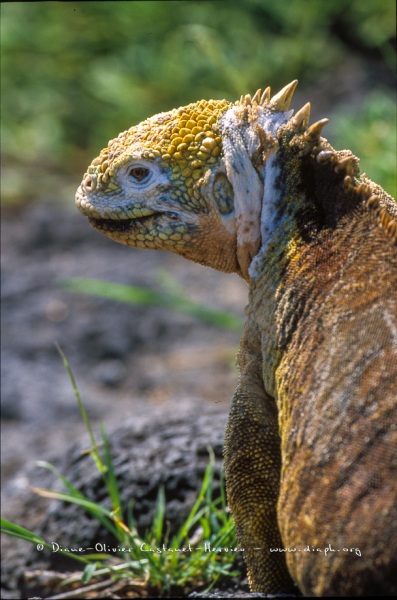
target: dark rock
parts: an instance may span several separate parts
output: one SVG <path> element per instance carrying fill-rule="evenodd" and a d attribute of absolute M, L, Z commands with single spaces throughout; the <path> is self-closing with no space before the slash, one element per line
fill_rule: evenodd
<path fill-rule="evenodd" d="M 202 415 L 196 410 L 182 413 L 178 416 L 166 414 L 157 419 L 138 418 L 113 431 L 108 437 L 110 451 L 121 496 L 121 505 L 126 508 L 132 500 L 138 533 L 142 536 L 152 523 L 159 488 L 163 486 L 166 499 L 166 518 L 170 525 L 170 536 L 174 534 L 186 519 L 197 497 L 209 459 L 208 448 L 212 448 L 215 456 L 213 496 L 219 496 L 219 477 L 222 460 L 223 440 L 226 418 L 223 412 L 211 411 Z M 99 543 L 110 547 L 115 545 L 115 541 L 104 526 L 77 505 L 53 500 L 47 501 L 30 491 L 30 487 L 44 487 L 64 492 L 64 487 L 54 475 L 46 470 L 35 468 L 19 472 L 4 489 L 5 516 L 40 535 L 49 543 L 54 542 L 62 547 L 75 547 L 92 548 Z M 6 591 L 14 590 L 16 599 L 21 592 L 22 573 L 35 570 L 56 571 L 78 570 L 76 562 L 50 550 L 38 552 L 35 546 L 13 554 L 10 550 L 15 544 L 15 539 L 6 537 L 3 546 L 3 583 Z M 86 448 L 80 444 L 69 448 L 65 454 L 54 461 L 60 472 L 82 493 L 88 498 L 111 508 L 105 484 Z M 38 593 L 37 589 L 31 590 L 23 588 L 25 593 Z"/>

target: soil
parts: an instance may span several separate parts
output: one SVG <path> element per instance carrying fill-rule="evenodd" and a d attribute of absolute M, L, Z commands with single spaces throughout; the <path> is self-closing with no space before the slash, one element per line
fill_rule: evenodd
<path fill-rule="evenodd" d="M 237 378 L 234 361 L 240 333 L 226 331 L 203 323 L 192 317 L 163 309 L 129 305 L 71 292 L 63 288 L 63 280 L 72 277 L 96 278 L 112 282 L 157 288 L 156 273 L 163 269 L 184 287 L 189 298 L 207 305 L 228 310 L 242 317 L 247 298 L 247 285 L 235 275 L 225 275 L 189 262 L 171 253 L 141 251 L 125 247 L 108 240 L 94 231 L 77 211 L 50 203 L 42 203 L 17 211 L 5 211 L 2 224 L 2 371 L 3 483 L 21 466 L 60 450 L 65 444 L 78 439 L 85 430 L 68 376 L 55 345 L 59 343 L 69 362 L 94 429 L 102 420 L 107 428 L 122 423 L 127 416 L 155 414 L 165 408 L 179 410 L 182 406 L 215 405 L 227 411 Z"/>
<path fill-rule="evenodd" d="M 225 275 L 192 263 L 170 253 L 140 251 L 121 246 L 99 235 L 73 207 L 65 207 L 49 201 L 3 212 L 2 229 L 2 456 L 3 517 L 53 537 L 57 528 L 72 537 L 82 530 L 87 540 L 87 523 L 77 513 L 48 507 L 48 502 L 34 496 L 28 487 L 52 487 L 55 481 L 48 472 L 35 466 L 36 461 L 48 461 L 69 474 L 77 486 L 98 488 L 92 466 L 82 468 L 76 458 L 90 444 L 69 378 L 55 345 L 59 344 L 69 361 L 92 426 L 98 438 L 101 422 L 105 427 L 119 460 L 123 485 L 130 478 L 135 488 L 124 486 L 130 497 L 136 497 L 138 481 L 142 500 L 137 509 L 142 527 L 146 526 L 155 501 L 158 486 L 165 481 L 171 503 L 167 508 L 169 518 L 184 514 L 193 500 L 192 490 L 198 488 L 208 459 L 207 444 L 216 450 L 218 471 L 221 461 L 223 432 L 230 402 L 237 379 L 235 360 L 240 331 L 226 331 L 183 314 L 164 309 L 130 305 L 68 291 L 63 281 L 71 277 L 97 278 L 108 281 L 160 289 L 156 276 L 162 270 L 172 275 L 190 299 L 206 305 L 227 310 L 242 318 L 247 298 L 247 285 L 235 275 Z M 20 597 L 21 590 L 14 574 L 35 564 L 29 544 L 7 538 L 3 543 L 3 597 Z M 125 452 L 129 454 L 130 471 L 124 469 Z M 50 560 L 40 568 L 58 568 Z M 94 538 L 99 532 L 89 531 Z"/>

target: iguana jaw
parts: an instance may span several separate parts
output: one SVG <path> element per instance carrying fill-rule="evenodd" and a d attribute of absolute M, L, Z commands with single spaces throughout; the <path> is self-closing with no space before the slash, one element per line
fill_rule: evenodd
<path fill-rule="evenodd" d="M 225 272 L 234 272 L 242 275 L 236 260 L 236 236 L 233 199 L 233 193 L 220 161 L 218 165 L 213 165 L 213 169 L 207 169 L 203 177 L 196 182 L 195 190 L 199 190 L 202 209 L 190 210 L 165 184 L 161 190 L 155 186 L 152 192 L 146 190 L 145 196 L 124 194 L 119 192 L 105 199 L 96 197 L 94 184 L 80 186 L 76 196 L 76 202 L 79 209 L 88 219 L 89 223 L 97 230 L 107 237 L 121 244 L 144 249 L 160 249 L 174 252 L 186 258 Z"/>
<path fill-rule="evenodd" d="M 131 198 L 113 198 L 106 207 L 101 207 L 94 199 L 81 192 L 76 197 L 76 201 L 80 210 L 88 219 L 91 226 L 108 237 L 122 244 L 144 248 L 157 248 L 161 245 L 168 246 L 170 250 L 173 245 L 176 252 L 182 243 L 188 243 L 193 233 L 198 228 L 198 220 L 197 216 L 177 208 L 172 201 L 162 209 L 158 206 L 162 201 L 153 202 L 153 207 L 143 207 L 140 202 L 135 205 Z"/>

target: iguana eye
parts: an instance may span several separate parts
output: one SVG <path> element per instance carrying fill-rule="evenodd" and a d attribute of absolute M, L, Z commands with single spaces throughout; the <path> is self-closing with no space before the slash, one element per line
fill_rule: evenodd
<path fill-rule="evenodd" d="M 147 179 L 150 174 L 150 170 L 147 168 L 140 166 L 135 166 L 137 167 L 132 167 L 129 171 L 129 176 L 137 182 L 142 182 L 146 179 Z"/>

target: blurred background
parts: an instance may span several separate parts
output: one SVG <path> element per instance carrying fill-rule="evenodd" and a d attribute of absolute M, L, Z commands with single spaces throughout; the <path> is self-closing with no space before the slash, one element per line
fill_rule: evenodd
<path fill-rule="evenodd" d="M 296 110 L 310 100 L 314 119 L 330 117 L 325 134 L 337 149 L 349 148 L 360 157 L 362 170 L 393 194 L 396 190 L 395 31 L 395 2 L 391 0 L 185 0 L 181 1 L 87 2 L 1 2 L 2 152 L 2 378 L 3 477 L 12 476 L 27 460 L 42 459 L 79 438 L 84 430 L 71 386 L 53 342 L 57 341 L 68 357 L 94 427 L 102 420 L 107 427 L 141 411 L 152 418 L 168 405 L 170 410 L 216 408 L 226 412 L 238 377 L 234 364 L 248 288 L 239 278 L 209 270 L 171 254 L 139 251 L 113 243 L 92 230 L 75 208 L 74 194 L 88 165 L 110 138 L 152 114 L 204 98 L 225 98 L 233 100 L 271 84 L 274 93 L 296 77 L 300 81 L 292 105 Z M 240 326 L 227 329 L 166 308 L 129 305 L 67 290 L 62 282 L 69 277 L 94 278 L 112 282 L 150 288 L 165 296 L 171 287 L 173 295 L 187 295 L 193 302 L 234 313 Z M 164 271 L 169 279 L 164 291 Z"/>
<path fill-rule="evenodd" d="M 43 198 L 73 202 L 74 192 L 86 167 L 110 138 L 150 115 L 203 98 L 226 98 L 233 101 L 241 95 L 269 85 L 276 91 L 294 78 L 300 79 L 297 100 L 312 101 L 315 116 L 333 118 L 325 134 L 337 148 L 348 147 L 361 158 L 362 169 L 391 193 L 396 193 L 395 156 L 395 4 L 394 0 L 232 0 L 85 2 L 8 2 L 1 4 L 2 64 L 2 193 L 4 202 L 22 203 Z"/>

